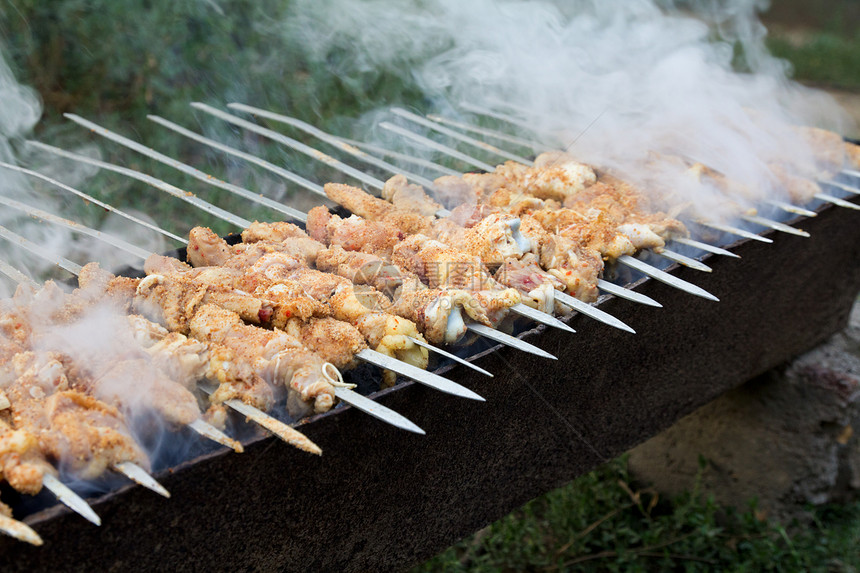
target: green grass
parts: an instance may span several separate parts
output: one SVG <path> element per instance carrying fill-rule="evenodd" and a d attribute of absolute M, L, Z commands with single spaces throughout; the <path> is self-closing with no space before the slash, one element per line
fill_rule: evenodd
<path fill-rule="evenodd" d="M 794 78 L 802 82 L 845 89 L 860 90 L 860 33 L 856 33 L 852 36 L 828 32 L 813 32 L 798 39 L 790 39 L 786 35 L 776 34 L 769 39 L 768 46 L 774 55 L 789 61 L 792 65 Z"/>
<path fill-rule="evenodd" d="M 721 507 L 696 490 L 674 499 L 662 499 L 654 490 L 633 485 L 621 458 L 533 501 L 413 570 L 413 573 L 437 571 L 455 572 L 542 571 L 854 571 L 860 568 L 860 503 L 811 509 L 814 523 L 806 528 L 796 525 L 788 528 L 760 519 L 753 504 L 742 513 Z"/>

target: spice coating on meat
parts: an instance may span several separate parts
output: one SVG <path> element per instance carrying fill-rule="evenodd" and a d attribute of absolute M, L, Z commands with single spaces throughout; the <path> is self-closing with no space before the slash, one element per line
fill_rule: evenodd
<path fill-rule="evenodd" d="M 421 186 L 408 183 L 407 178 L 401 174 L 397 174 L 386 181 L 381 193 L 382 197 L 398 210 L 414 213 L 427 217 L 434 217 L 437 212 L 442 209 L 442 205 L 430 198 Z"/>

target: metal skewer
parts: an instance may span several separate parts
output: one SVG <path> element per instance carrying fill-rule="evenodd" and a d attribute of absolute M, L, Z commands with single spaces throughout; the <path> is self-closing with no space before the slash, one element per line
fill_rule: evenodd
<path fill-rule="evenodd" d="M 689 246 L 715 254 L 737 258 L 741 258 L 740 256 L 726 249 L 684 237 L 675 237 L 671 239 L 674 243 L 675 242 Z"/>
<path fill-rule="evenodd" d="M 406 174 L 406 172 L 394 165 L 369 154 L 345 142 L 339 138 L 323 131 L 308 123 L 288 116 L 239 103 L 229 103 L 227 107 L 290 125 L 311 135 L 369 164 L 395 174 Z M 420 176 L 410 175 L 415 183 L 429 188 L 433 186 L 433 181 Z"/>
<path fill-rule="evenodd" d="M 854 210 L 860 210 L 860 206 L 850 202 L 825 193 L 817 193 L 813 196 L 817 199 L 824 201 L 829 202 L 835 205 Z"/>
<path fill-rule="evenodd" d="M 778 231 L 803 237 L 810 237 L 809 233 L 782 223 L 770 220 L 759 216 L 751 215 L 745 215 L 740 218 L 749 222 L 767 227 Z"/>
<path fill-rule="evenodd" d="M 481 324 L 473 323 L 468 323 L 466 328 L 470 331 L 495 341 L 541 357 L 557 360 L 557 357 L 541 349 L 522 340 Z"/>
<path fill-rule="evenodd" d="M 529 166 L 533 164 L 531 160 L 506 151 L 482 141 L 468 136 L 456 131 L 445 127 L 436 122 L 431 121 L 404 109 L 395 107 L 390 110 L 393 114 L 422 126 L 438 132 L 457 140 L 479 148 L 499 156 L 505 159 L 511 160 Z"/>
<path fill-rule="evenodd" d="M 647 296 L 627 288 L 615 284 L 603 279 L 598 279 L 597 284 L 598 288 L 608 293 L 623 299 L 653 307 L 662 308 L 662 304 Z"/>
<path fill-rule="evenodd" d="M 469 164 L 481 170 L 488 172 L 492 172 L 495 167 L 451 148 L 435 141 L 393 124 L 389 122 L 382 122 L 378 125 L 382 128 L 397 134 L 403 137 L 440 152 Z"/>
<path fill-rule="evenodd" d="M 465 131 L 474 133 L 529 149 L 540 149 L 544 151 L 551 151 L 551 148 L 539 144 L 535 142 L 490 129 L 471 125 L 453 120 L 440 115 L 432 114 L 427 114 L 427 118 L 433 121 L 444 125 L 448 125 Z"/>
<path fill-rule="evenodd" d="M 664 283 L 694 295 L 710 300 L 719 301 L 717 297 L 697 286 L 656 268 L 628 255 L 623 255 L 617 260 L 651 277 Z"/>
<path fill-rule="evenodd" d="M 151 253 L 127 242 L 112 235 L 100 232 L 70 220 L 52 214 L 32 206 L 17 201 L 12 199 L 0 196 L 0 203 L 33 216 L 37 217 L 46 221 L 82 234 L 95 238 L 145 260 Z"/>
<path fill-rule="evenodd" d="M 455 361 L 471 368 L 489 377 L 494 377 L 493 374 L 454 354 L 448 352 L 442 349 L 440 349 L 428 343 L 418 339 L 410 337 L 410 339 L 417 345 L 442 355 Z"/>
<path fill-rule="evenodd" d="M 170 493 L 153 477 L 141 467 L 135 463 L 126 461 L 115 464 L 110 467 L 121 473 L 136 483 L 166 498 L 170 498 Z"/>
<path fill-rule="evenodd" d="M 88 194 L 82 192 L 57 180 L 35 171 L 4 162 L 0 161 L 0 167 L 17 171 L 38 178 L 62 189 L 68 192 L 73 193 L 87 202 L 95 204 L 104 209 L 114 213 L 138 224 L 174 240 L 186 244 L 188 243 L 184 239 L 161 228 L 103 202 Z"/>
<path fill-rule="evenodd" d="M 243 453 L 244 449 L 240 442 L 229 437 L 220 430 L 199 417 L 187 426 L 202 436 L 222 445 L 234 450 L 237 453 Z"/>
<path fill-rule="evenodd" d="M 606 324 L 625 331 L 635 334 L 635 330 L 622 321 L 602 310 L 561 291 L 555 290 L 554 295 L 556 301 L 560 302 L 585 315 L 598 320 Z"/>
<path fill-rule="evenodd" d="M 818 216 L 816 212 L 779 200 L 770 199 L 763 202 L 765 203 L 781 209 L 787 212 L 808 217 L 813 217 Z"/>
<path fill-rule="evenodd" d="M 517 303 L 508 309 L 515 313 L 528 318 L 545 325 L 572 333 L 576 332 L 573 328 L 549 314 L 535 309 L 522 303 Z"/>
<path fill-rule="evenodd" d="M 380 367 L 394 371 L 419 383 L 449 394 L 479 401 L 486 401 L 481 396 L 459 384 L 433 373 L 416 367 L 370 349 L 363 349 L 355 355 L 365 361 Z"/>
<path fill-rule="evenodd" d="M 95 512 L 81 497 L 50 473 L 44 473 L 42 482 L 43 486 L 53 493 L 56 498 L 65 505 L 92 523 L 98 526 L 101 525 L 101 520 Z"/>
<path fill-rule="evenodd" d="M 63 157 L 125 175 L 146 183 L 175 197 L 195 206 L 218 218 L 231 223 L 242 229 L 247 228 L 251 222 L 213 205 L 201 199 L 190 193 L 161 180 L 138 171 L 66 151 L 40 142 L 29 140 L 27 144 Z"/>
<path fill-rule="evenodd" d="M 0 226 L 0 236 L 8 241 L 16 244 L 27 251 L 55 264 L 59 267 L 68 272 L 77 276 L 83 267 L 65 258 L 50 252 L 43 247 L 34 243 L 3 226 Z"/>
<path fill-rule="evenodd" d="M 773 240 L 739 228 L 714 222 L 697 220 L 696 223 L 704 227 L 736 235 L 753 240 L 766 243 L 773 243 Z"/>
<path fill-rule="evenodd" d="M 223 402 L 224 404 L 270 432 L 288 444 L 301 450 L 316 455 L 322 455 L 322 449 L 303 434 L 299 432 L 289 425 L 275 418 L 255 407 L 236 399 L 230 399 Z M 205 394 L 212 394 L 214 390 L 203 385 L 197 385 Z"/>
<path fill-rule="evenodd" d="M 43 545 L 43 541 L 39 535 L 31 528 L 26 524 L 0 513 L 0 531 L 14 538 L 31 544 L 35 546 L 39 546 Z"/>
<path fill-rule="evenodd" d="M 534 133 L 533 126 L 525 122 L 504 114 L 469 103 L 461 103 L 457 105 L 462 109 L 468 112 L 486 116 L 503 121 L 512 125 Z M 546 146 L 542 144 L 532 143 L 532 147 L 546 151 L 551 151 L 558 148 Z"/>
<path fill-rule="evenodd" d="M 413 155 L 396 152 L 380 146 L 346 138 L 340 137 L 340 140 L 356 147 L 365 149 L 370 152 L 375 153 L 378 155 L 387 156 L 408 163 L 412 163 L 421 167 L 437 171 L 443 175 L 450 175 L 457 176 L 461 174 L 460 172 L 455 170 L 421 158 L 414 157 Z"/>
<path fill-rule="evenodd" d="M 422 435 L 426 432 L 407 418 L 395 412 L 364 396 L 346 388 L 335 387 L 335 396 L 339 398 L 343 403 L 348 404 L 369 415 L 401 429 Z"/>
<path fill-rule="evenodd" d="M 278 175 L 287 180 L 297 184 L 303 188 L 321 196 L 325 197 L 323 187 L 301 176 L 251 154 L 242 151 L 201 135 L 156 115 L 147 115 L 148 119 L 186 137 L 247 161 Z M 290 209 L 293 217 L 301 221 L 306 222 L 305 214 L 289 207 L 285 207 Z M 205 182 L 216 184 L 207 179 Z"/>
<path fill-rule="evenodd" d="M 705 272 L 712 272 L 712 268 L 697 260 L 664 248 L 662 251 L 658 252 L 654 251 L 655 254 L 693 269 Z"/>
<path fill-rule="evenodd" d="M 854 177 L 860 178 L 860 171 L 852 169 L 842 169 L 841 173 Z"/>
<path fill-rule="evenodd" d="M 842 190 L 855 195 L 860 194 L 860 189 L 835 181 L 830 180 L 826 181 L 818 181 L 818 183 L 823 185 L 835 187 Z"/>
<path fill-rule="evenodd" d="M 383 183 L 377 179 L 369 176 L 359 170 L 347 165 L 332 157 L 284 135 L 240 118 L 199 102 L 194 102 L 189 105 L 231 123 L 290 147 L 302 153 L 347 173 L 353 177 L 381 191 Z"/>
<path fill-rule="evenodd" d="M 0 272 L 17 283 L 23 283 L 33 287 L 38 287 L 38 283 L 17 269 L 0 259 Z M 4 409 L 4 406 L 0 405 L 0 409 Z"/>
<path fill-rule="evenodd" d="M 235 185 L 225 182 L 197 169 L 163 154 L 74 114 L 64 113 L 65 117 L 108 139 L 187 174 L 197 179 L 226 190 L 254 202 L 284 214 L 291 218 L 304 221 L 303 214 L 299 211 Z"/>

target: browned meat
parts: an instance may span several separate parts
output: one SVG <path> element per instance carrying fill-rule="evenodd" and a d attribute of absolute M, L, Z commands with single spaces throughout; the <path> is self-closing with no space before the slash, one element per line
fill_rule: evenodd
<path fill-rule="evenodd" d="M 421 186 L 409 183 L 404 175 L 397 174 L 386 181 L 381 194 L 384 199 L 389 202 L 398 210 L 414 213 L 428 217 L 434 217 L 437 211 L 442 210 L 442 205 L 430 198 Z"/>
<path fill-rule="evenodd" d="M 223 264 L 232 254 L 231 250 L 218 235 L 214 233 L 211 229 L 203 227 L 194 227 L 189 234 L 189 240 L 187 248 L 187 254 L 189 262 L 194 266 L 210 266 Z"/>

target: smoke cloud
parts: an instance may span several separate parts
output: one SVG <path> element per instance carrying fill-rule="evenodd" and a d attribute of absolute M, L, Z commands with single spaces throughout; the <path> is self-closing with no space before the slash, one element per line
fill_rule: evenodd
<path fill-rule="evenodd" d="M 810 163 L 810 148 L 788 125 L 820 126 L 842 133 L 849 120 L 831 97 L 788 80 L 789 64 L 770 56 L 764 44 L 767 31 L 757 17 L 767 3 L 752 0 L 716 1 L 587 0 L 514 2 L 435 0 L 420 2 L 399 0 L 382 2 L 297 2 L 298 17 L 288 31 L 300 35 L 311 54 L 330 54 L 339 47 L 350 46 L 350 57 L 339 61 L 344 74 L 358 74 L 375 66 L 400 69 L 418 83 L 434 110 L 465 121 L 475 118 L 461 113 L 463 102 L 522 118 L 542 140 L 568 149 L 583 161 L 614 168 L 639 181 L 656 172 L 664 173 L 666 183 L 708 203 L 708 190 L 690 182 L 670 164 L 654 164 L 654 153 L 676 155 L 701 162 L 753 187 L 761 198 L 777 190 L 765 163 L 776 157 L 801 164 Z"/>

